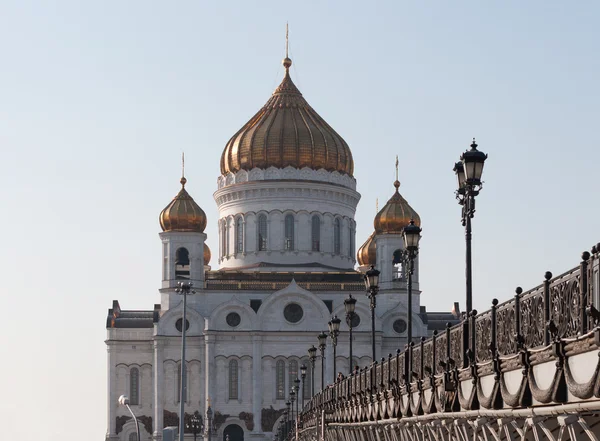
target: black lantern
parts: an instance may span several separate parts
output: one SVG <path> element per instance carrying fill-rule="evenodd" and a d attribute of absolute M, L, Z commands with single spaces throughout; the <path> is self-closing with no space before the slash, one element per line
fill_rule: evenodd
<path fill-rule="evenodd" d="M 464 188 L 466 184 L 465 174 L 464 169 L 463 163 L 461 162 L 456 162 L 454 167 L 453 170 L 455 173 L 457 180 L 457 184 L 458 192 L 460 193 L 464 193 Z"/>
<path fill-rule="evenodd" d="M 349 296 L 346 300 L 345 298 L 344 302 L 345 310 L 347 315 L 353 315 L 355 311 L 356 301 L 356 300 L 350 293 Z"/>
<path fill-rule="evenodd" d="M 318 336 L 319 348 L 323 348 L 324 349 L 326 345 L 327 335 L 325 332 L 321 332 Z"/>
<path fill-rule="evenodd" d="M 311 397 L 313 397 L 315 392 L 314 393 L 315 381 L 315 371 L 317 354 L 317 349 L 313 344 L 308 350 L 309 359 L 311 363 Z"/>
<path fill-rule="evenodd" d="M 346 313 L 346 319 L 349 329 L 349 372 L 352 373 L 353 369 L 353 359 L 352 355 L 353 344 L 352 337 L 353 321 L 355 313 L 356 301 L 357 301 L 350 293 L 348 298 L 344 300 L 344 304 Z"/>
<path fill-rule="evenodd" d="M 380 271 L 376 270 L 372 264 L 371 267 L 366 273 L 364 277 L 365 283 L 365 285 L 368 291 L 370 291 L 374 289 L 374 288 L 378 288 L 378 286 Z"/>
<path fill-rule="evenodd" d="M 403 238 L 405 247 L 407 251 L 412 252 L 416 251 L 418 249 L 419 241 L 421 237 L 420 234 L 422 229 L 416 225 L 415 226 L 414 220 L 411 219 L 410 224 L 403 228 Z"/>
<path fill-rule="evenodd" d="M 474 138 L 473 143 L 469 146 L 472 148 L 461 155 L 461 159 L 464 169 L 465 180 L 468 185 L 477 186 L 481 184 L 481 177 L 485 161 L 488 155 L 476 149 L 478 145 L 477 145 Z"/>

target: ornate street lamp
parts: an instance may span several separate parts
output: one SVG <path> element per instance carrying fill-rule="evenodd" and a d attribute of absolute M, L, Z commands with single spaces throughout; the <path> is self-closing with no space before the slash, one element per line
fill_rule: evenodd
<path fill-rule="evenodd" d="M 378 284 L 380 271 L 376 270 L 372 264 L 370 270 L 368 270 L 364 276 L 365 285 L 367 290 L 367 295 L 370 300 L 371 318 L 372 347 L 372 360 L 373 364 L 376 360 L 375 341 L 375 318 L 376 298 L 379 288 Z"/>
<path fill-rule="evenodd" d="M 314 393 L 315 379 L 315 375 L 316 357 L 317 349 L 313 344 L 308 350 L 309 359 L 311 363 L 311 398 L 314 396 L 315 392 Z"/>
<path fill-rule="evenodd" d="M 283 437 L 284 439 L 287 438 L 288 428 L 288 424 L 289 419 L 288 416 L 289 412 L 286 408 L 283 412 L 284 418 L 283 417 L 284 422 Z M 286 404 L 289 408 L 289 402 L 286 402 Z"/>
<path fill-rule="evenodd" d="M 179 441 L 184 441 L 184 418 L 185 414 L 184 411 L 186 395 L 186 328 L 187 321 L 186 316 L 187 300 L 187 296 L 191 294 L 195 294 L 195 290 L 192 290 L 193 282 L 178 282 L 178 286 L 175 290 L 176 293 L 183 295 L 182 329 L 181 363 L 180 403 L 179 414 Z"/>
<path fill-rule="evenodd" d="M 118 400 L 119 404 L 124 406 L 128 409 L 134 420 L 136 427 L 137 440 L 139 441 L 140 439 L 140 435 L 139 424 L 138 420 L 136 416 L 130 407 L 130 400 L 128 396 L 126 395 L 121 395 Z"/>
<path fill-rule="evenodd" d="M 205 429 L 203 424 L 202 419 L 198 411 L 195 411 L 186 424 L 186 429 L 194 435 L 194 441 L 197 439 L 197 435 L 201 433 Z"/>
<path fill-rule="evenodd" d="M 471 221 L 475 212 L 475 198 L 479 193 L 482 187 L 481 177 L 485 161 L 488 155 L 478 150 L 475 138 L 470 147 L 472 149 L 465 152 L 460 156 L 460 162 L 455 163 L 454 170 L 457 178 L 458 188 L 456 191 L 456 197 L 462 208 L 462 224 L 465 228 L 466 250 L 466 311 L 467 315 L 472 311 L 472 268 L 471 245 L 472 234 Z"/>
<path fill-rule="evenodd" d="M 293 427 L 293 423 L 295 420 L 294 408 L 294 404 L 296 400 L 296 393 L 293 386 L 292 386 L 289 393 L 291 404 L 291 411 L 292 429 Z"/>
<path fill-rule="evenodd" d="M 321 355 L 321 391 L 325 390 L 324 389 L 324 385 L 325 361 L 325 352 L 327 335 L 325 332 L 321 332 L 318 336 L 319 347 Z"/>
<path fill-rule="evenodd" d="M 336 379 L 337 372 L 336 367 L 336 356 L 337 338 L 340 333 L 339 329 L 340 329 L 341 320 L 335 315 L 328 323 L 329 330 L 329 334 L 332 340 L 333 350 L 333 383 L 335 383 Z"/>
<path fill-rule="evenodd" d="M 356 299 L 350 294 L 348 298 L 344 300 L 344 304 L 346 313 L 346 320 L 349 327 L 349 358 L 350 374 L 353 370 L 353 342 L 352 337 L 353 321 L 355 314 Z"/>
<path fill-rule="evenodd" d="M 211 438 L 213 430 L 213 411 L 209 403 L 206 413 L 206 420 L 207 422 L 206 427 L 207 441 L 211 441 Z"/>
<path fill-rule="evenodd" d="M 286 417 L 286 439 L 289 432 L 291 426 L 290 419 L 290 409 L 291 403 L 288 399 L 285 404 L 286 404 L 286 409 L 285 413 Z"/>
<path fill-rule="evenodd" d="M 304 389 L 305 391 L 305 386 L 304 384 L 307 372 L 307 366 L 304 364 L 302 364 L 300 368 L 301 373 L 302 389 L 302 408 L 303 408 L 305 400 Z"/>
<path fill-rule="evenodd" d="M 414 270 L 414 260 L 418 253 L 419 242 L 422 229 L 415 224 L 413 219 L 403 230 L 403 238 L 405 249 L 403 253 L 403 258 L 405 265 L 408 278 L 407 288 L 408 292 L 407 331 L 407 338 L 409 346 L 412 341 L 412 277 Z"/>

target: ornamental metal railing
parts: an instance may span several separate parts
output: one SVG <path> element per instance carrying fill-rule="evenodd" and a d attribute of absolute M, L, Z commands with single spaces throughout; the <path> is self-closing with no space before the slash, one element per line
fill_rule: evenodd
<path fill-rule="evenodd" d="M 546 361 L 555 357 L 562 364 L 567 354 L 585 351 L 587 346 L 600 349 L 600 306 L 600 243 L 592 248 L 592 253 L 584 252 L 578 266 L 558 276 L 545 272 L 543 283 L 527 291 L 517 288 L 514 297 L 502 303 L 494 299 L 490 309 L 481 313 L 474 310 L 458 324 L 446 327 L 442 333 L 434 332 L 432 339 L 425 338 L 372 364 L 327 387 L 308 401 L 299 417 L 299 430 L 309 427 L 318 427 L 326 414 L 332 423 L 367 422 L 383 418 L 396 418 L 434 412 L 449 412 L 479 408 L 493 409 L 502 407 L 490 401 L 503 398 L 500 392 L 493 392 L 489 402 L 473 403 L 473 398 L 463 397 L 458 382 L 473 378 L 474 389 L 479 388 L 478 377 L 495 374 L 497 383 L 502 373 L 517 368 L 528 370 L 530 365 L 539 362 L 540 354 L 544 352 Z M 444 396 L 436 396 L 429 408 L 425 409 L 411 397 L 421 395 L 424 389 L 440 388 L 446 392 Z M 521 397 L 516 399 L 506 398 L 505 403 L 512 407 L 527 406 Z M 568 349 L 573 344 L 578 344 L 577 349 Z"/>

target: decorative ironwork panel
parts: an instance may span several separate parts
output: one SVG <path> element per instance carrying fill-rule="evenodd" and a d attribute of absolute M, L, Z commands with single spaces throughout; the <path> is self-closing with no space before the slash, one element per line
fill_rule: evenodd
<path fill-rule="evenodd" d="M 382 373 L 383 363 L 374 366 L 375 368 L 375 384 L 373 385 L 375 389 L 379 388 L 383 381 Z"/>
<path fill-rule="evenodd" d="M 515 335 L 515 302 L 514 299 L 497 306 L 497 339 L 498 353 L 501 355 L 509 355 L 517 353 L 517 345 Z"/>
<path fill-rule="evenodd" d="M 418 375 L 418 378 L 421 378 L 421 347 L 419 346 L 415 346 L 413 347 L 412 356 L 412 371 Z"/>
<path fill-rule="evenodd" d="M 476 335 L 475 337 L 476 361 L 480 363 L 486 362 L 492 359 L 492 355 L 490 350 L 492 327 L 492 322 L 491 311 L 488 311 L 475 317 L 475 327 Z"/>
<path fill-rule="evenodd" d="M 406 351 L 404 351 L 397 357 L 398 359 L 398 365 L 399 379 L 403 379 L 404 374 L 405 376 L 406 368 Z M 402 383 L 402 380 L 398 382 Z"/>
<path fill-rule="evenodd" d="M 384 388 L 388 388 L 389 387 L 391 360 L 386 360 L 382 365 L 382 382 L 384 386 Z"/>
<path fill-rule="evenodd" d="M 450 329 L 450 357 L 455 363 L 454 367 L 461 368 L 463 367 L 463 350 L 462 346 L 463 332 L 463 326 L 461 322 Z"/>
<path fill-rule="evenodd" d="M 525 347 L 529 349 L 544 345 L 545 331 L 546 325 L 544 317 L 545 306 L 543 285 L 523 294 L 520 299 L 520 333 L 524 340 Z"/>
<path fill-rule="evenodd" d="M 423 349 L 423 376 L 427 375 L 428 372 L 433 373 L 434 372 L 433 359 L 433 339 L 430 339 L 424 342 Z"/>
<path fill-rule="evenodd" d="M 396 380 L 394 381 L 399 382 L 398 375 L 398 356 L 393 356 L 390 362 L 390 376 L 389 380 L 391 381 Z"/>
<path fill-rule="evenodd" d="M 435 371 L 437 373 L 444 373 L 444 367 L 439 363 L 442 362 L 447 363 L 447 338 L 445 332 L 437 336 L 436 343 L 436 363 L 437 365 Z"/>
<path fill-rule="evenodd" d="M 576 268 L 575 270 L 553 280 L 550 285 L 550 303 L 551 309 L 550 313 L 551 319 L 556 327 L 555 332 L 559 337 L 564 338 L 576 337 L 581 327 L 580 300 L 580 269 Z"/>

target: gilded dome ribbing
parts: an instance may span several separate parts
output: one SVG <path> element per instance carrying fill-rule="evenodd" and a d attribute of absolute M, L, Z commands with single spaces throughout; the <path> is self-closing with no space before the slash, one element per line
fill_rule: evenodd
<path fill-rule="evenodd" d="M 200 232 L 204 232 L 207 222 L 206 214 L 195 202 L 185 189 L 185 185 L 187 181 L 183 176 L 180 181 L 182 188 L 169 205 L 163 209 L 159 216 L 159 221 L 163 231 Z"/>
<path fill-rule="evenodd" d="M 293 82 L 289 74 L 291 60 L 286 57 L 283 61 L 285 72 L 284 79 L 264 106 L 228 141 L 221 158 L 221 175 L 242 170 L 248 171 L 254 168 L 266 169 L 270 167 L 283 168 L 289 166 L 300 168 L 306 167 L 316 170 L 323 168 L 329 171 L 335 171 L 352 176 L 354 167 L 352 155 L 347 144 L 338 133 L 312 109 Z"/>
<path fill-rule="evenodd" d="M 373 232 L 368 238 L 362 246 L 358 249 L 357 256 L 357 261 L 360 266 L 365 266 L 376 265 L 376 249 L 375 232 Z"/>
<path fill-rule="evenodd" d="M 377 214 L 374 220 L 374 226 L 377 234 L 386 233 L 401 233 L 403 228 L 409 224 L 412 218 L 416 226 L 420 226 L 420 217 L 408 203 L 399 193 L 400 182 L 397 180 L 393 183 L 396 189 L 394 194 L 385 205 Z"/>

